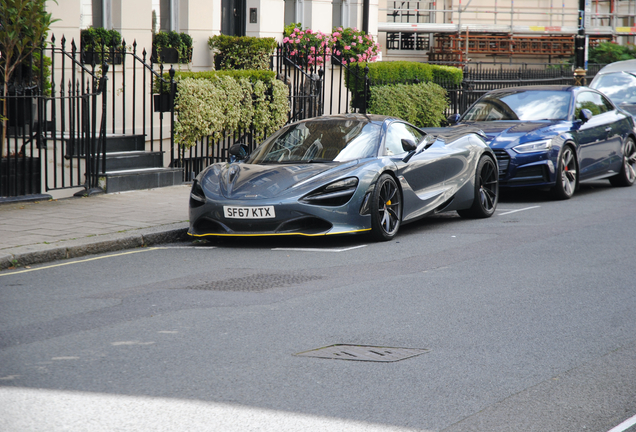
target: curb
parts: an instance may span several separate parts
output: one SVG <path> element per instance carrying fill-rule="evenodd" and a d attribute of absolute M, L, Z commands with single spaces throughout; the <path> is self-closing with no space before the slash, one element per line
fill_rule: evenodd
<path fill-rule="evenodd" d="M 136 230 L 132 232 L 109 234 L 59 242 L 55 244 L 41 244 L 22 246 L 6 252 L 0 251 L 0 270 L 4 270 L 10 267 L 20 267 L 60 260 L 141 247 L 164 243 L 183 241 L 188 239 L 187 233 L 189 224 L 186 222 Z"/>

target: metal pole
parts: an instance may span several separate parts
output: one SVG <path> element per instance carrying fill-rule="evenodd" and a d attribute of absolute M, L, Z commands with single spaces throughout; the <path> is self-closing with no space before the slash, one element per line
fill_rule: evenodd
<path fill-rule="evenodd" d="M 586 65 L 585 57 L 586 49 L 585 22 L 586 21 L 585 12 L 586 0 L 579 0 L 579 10 L 578 33 L 575 37 L 575 49 L 576 69 L 574 73 L 575 77 L 575 85 L 585 85 Z"/>

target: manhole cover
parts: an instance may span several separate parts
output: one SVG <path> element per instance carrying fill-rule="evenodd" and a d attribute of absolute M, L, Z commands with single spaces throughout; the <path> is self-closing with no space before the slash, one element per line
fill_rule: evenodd
<path fill-rule="evenodd" d="M 180 289 L 205 290 L 220 291 L 241 291 L 256 292 L 277 287 L 282 287 L 296 285 L 323 278 L 319 276 L 296 275 L 284 274 L 256 274 L 248 276 L 208 282 L 202 281 L 199 283 L 177 288 Z"/>
<path fill-rule="evenodd" d="M 314 357 L 321 358 L 359 361 L 392 362 L 401 360 L 428 352 L 428 349 L 402 348 L 372 346 L 356 345 L 336 344 L 330 346 L 302 352 L 293 355 L 297 356 Z"/>

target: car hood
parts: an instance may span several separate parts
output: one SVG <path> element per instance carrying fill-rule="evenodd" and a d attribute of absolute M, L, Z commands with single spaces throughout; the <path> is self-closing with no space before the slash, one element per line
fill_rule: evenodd
<path fill-rule="evenodd" d="M 482 130 L 485 134 L 488 145 L 492 148 L 504 149 L 516 145 L 548 138 L 558 134 L 556 125 L 562 123 L 562 121 L 490 121 L 486 122 L 467 122 L 463 124 L 466 126 L 472 126 Z"/>
<path fill-rule="evenodd" d="M 345 163 L 270 164 L 248 164 L 242 163 L 226 164 L 209 171 L 208 175 L 217 176 L 211 183 L 218 183 L 219 191 L 226 199 L 248 200 L 266 199 L 278 197 L 293 187 L 302 183 L 312 185 L 316 182 L 326 181 L 355 166 L 356 161 Z"/>

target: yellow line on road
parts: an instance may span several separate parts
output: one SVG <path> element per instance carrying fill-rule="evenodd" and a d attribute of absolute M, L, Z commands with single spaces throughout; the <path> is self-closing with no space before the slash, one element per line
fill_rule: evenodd
<path fill-rule="evenodd" d="M 17 271 L 5 272 L 0 272 L 0 277 L 9 275 L 13 275 L 25 273 L 35 271 L 53 268 L 74 264 L 82 263 L 106 258 L 110 258 L 119 256 L 123 256 L 147 251 L 158 250 L 159 248 L 151 247 L 153 248 L 144 248 L 142 249 L 103 256 L 96 257 L 80 260 L 68 262 L 36 268 Z"/>

